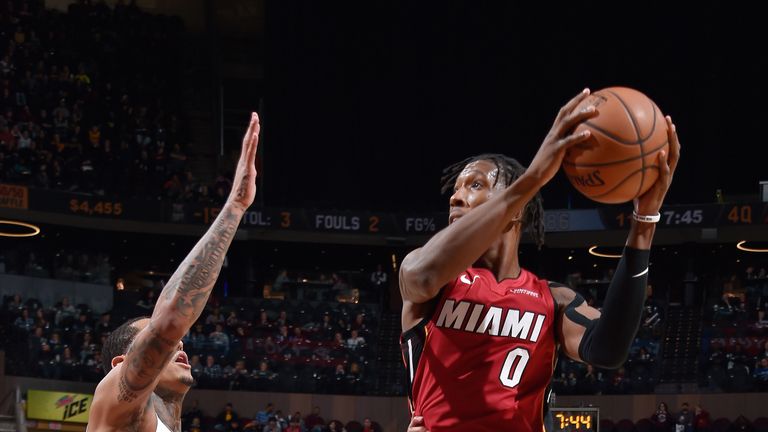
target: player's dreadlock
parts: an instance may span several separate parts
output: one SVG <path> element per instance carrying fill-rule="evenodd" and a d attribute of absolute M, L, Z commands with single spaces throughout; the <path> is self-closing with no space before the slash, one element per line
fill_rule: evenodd
<path fill-rule="evenodd" d="M 456 180 L 467 164 L 481 160 L 486 160 L 495 164 L 499 172 L 495 182 L 503 179 L 505 185 L 509 186 L 525 172 L 526 168 L 515 159 L 501 154 L 480 154 L 482 155 L 473 156 L 451 165 L 445 168 L 441 179 L 442 185 L 441 193 L 445 193 L 453 188 Z M 527 229 L 539 248 L 544 244 L 544 218 L 543 201 L 540 194 L 536 192 L 536 195 L 527 203 L 522 216 L 523 229 Z"/>

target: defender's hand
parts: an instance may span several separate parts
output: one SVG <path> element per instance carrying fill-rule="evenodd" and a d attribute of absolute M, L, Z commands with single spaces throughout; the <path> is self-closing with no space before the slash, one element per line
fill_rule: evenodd
<path fill-rule="evenodd" d="M 252 204 L 255 198 L 256 190 L 256 180 L 257 174 L 255 166 L 255 161 L 258 145 L 260 126 L 258 114 L 254 112 L 252 115 L 248 130 L 244 136 L 240 158 L 238 162 L 233 182 L 233 186 L 227 201 L 233 205 L 244 211 Z"/>

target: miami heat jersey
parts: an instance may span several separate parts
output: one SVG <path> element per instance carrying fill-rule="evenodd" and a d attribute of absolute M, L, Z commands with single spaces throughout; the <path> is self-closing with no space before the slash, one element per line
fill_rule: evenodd
<path fill-rule="evenodd" d="M 555 305 L 547 283 L 524 269 L 518 278 L 498 281 L 488 269 L 470 268 L 443 289 L 433 315 L 402 335 L 401 346 L 410 384 L 410 399 L 415 415 L 423 416 L 426 428 L 432 432 L 459 431 L 465 432 L 486 431 L 542 431 L 544 426 L 543 415 L 546 392 L 552 375 L 556 352 L 555 335 Z"/>

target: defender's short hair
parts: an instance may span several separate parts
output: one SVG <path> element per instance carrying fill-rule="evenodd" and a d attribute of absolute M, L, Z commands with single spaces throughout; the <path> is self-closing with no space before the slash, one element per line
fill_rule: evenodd
<path fill-rule="evenodd" d="M 140 330 L 133 325 L 137 321 L 150 317 L 142 316 L 130 319 L 111 332 L 104 344 L 102 351 L 104 372 L 107 373 L 112 369 L 112 359 L 117 356 L 126 354 L 128 349 Z"/>

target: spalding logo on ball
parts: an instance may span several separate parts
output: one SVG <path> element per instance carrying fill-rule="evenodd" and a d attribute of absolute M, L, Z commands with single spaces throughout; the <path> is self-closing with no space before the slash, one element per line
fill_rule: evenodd
<path fill-rule="evenodd" d="M 623 87 L 610 87 L 598 91 L 587 97 L 577 109 L 582 109 L 593 104 L 599 112 L 597 116 L 576 127 L 575 134 L 589 128 L 591 135 L 588 140 L 569 149 L 566 154 L 562 165 L 565 173 L 575 188 L 584 195 L 594 201 L 612 204 L 628 202 L 640 196 L 652 186 L 659 174 L 659 151 L 664 150 L 668 155 L 669 147 L 666 121 L 661 111 L 653 101 L 637 90 Z"/>

